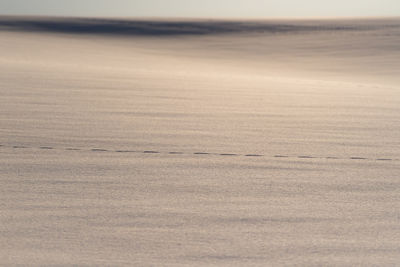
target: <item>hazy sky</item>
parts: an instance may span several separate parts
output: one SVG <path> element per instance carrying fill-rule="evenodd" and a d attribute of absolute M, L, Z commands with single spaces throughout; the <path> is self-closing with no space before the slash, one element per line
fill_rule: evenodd
<path fill-rule="evenodd" d="M 17 14 L 50 15 L 95 16 L 101 16 L 172 17 L 283 17 L 294 16 L 298 17 L 309 16 L 400 16 L 400 0 L 0 0 L 0 14 Z"/>

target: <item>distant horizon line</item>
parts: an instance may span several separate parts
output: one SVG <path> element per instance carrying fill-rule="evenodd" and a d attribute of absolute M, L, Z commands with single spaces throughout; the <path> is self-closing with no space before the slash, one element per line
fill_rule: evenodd
<path fill-rule="evenodd" d="M 64 15 L 34 14 L 1 14 L 0 12 L 0 17 L 5 17 L 44 18 L 73 18 L 82 19 L 86 18 L 93 19 L 109 19 L 150 20 L 244 20 L 248 21 L 267 20 L 347 20 L 365 20 L 370 19 L 374 20 L 391 19 L 400 19 L 400 15 L 396 16 L 274 16 L 256 17 L 230 16 L 216 16 L 212 17 L 202 16 L 191 16 L 193 17 L 185 16 L 119 16 L 93 15 Z"/>

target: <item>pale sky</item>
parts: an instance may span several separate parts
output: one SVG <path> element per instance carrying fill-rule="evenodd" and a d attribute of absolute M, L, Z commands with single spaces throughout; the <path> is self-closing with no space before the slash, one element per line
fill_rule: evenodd
<path fill-rule="evenodd" d="M 113 16 L 136 17 L 306 17 L 310 16 L 314 17 L 331 16 L 400 16 L 400 0 L 0 0 L 0 14 L 29 15 L 51 15 L 74 16 Z"/>

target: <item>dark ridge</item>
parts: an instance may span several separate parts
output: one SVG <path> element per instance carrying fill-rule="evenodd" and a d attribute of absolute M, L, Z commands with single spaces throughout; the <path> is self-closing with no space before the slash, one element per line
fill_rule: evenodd
<path fill-rule="evenodd" d="M 46 32 L 72 34 L 97 34 L 120 35 L 145 36 L 159 36 L 192 35 L 227 34 L 232 33 L 277 33 L 294 32 L 317 31 L 323 30 L 334 31 L 363 30 L 379 27 L 394 27 L 399 28 L 399 21 L 388 21 L 385 25 L 381 24 L 362 23 L 355 21 L 316 21 L 312 22 L 308 21 L 240 21 L 206 20 L 179 21 L 167 20 L 156 20 L 152 21 L 148 20 L 110 19 L 80 18 L 62 18 L 40 17 L 26 17 L 0 16 L 0 30 L 13 31 L 40 32 Z"/>
<path fill-rule="evenodd" d="M 91 151 L 96 152 L 107 152 L 107 150 L 105 149 L 91 149 Z"/>
<path fill-rule="evenodd" d="M 143 153 L 154 154 L 158 154 L 161 152 L 155 151 L 143 151 Z"/>

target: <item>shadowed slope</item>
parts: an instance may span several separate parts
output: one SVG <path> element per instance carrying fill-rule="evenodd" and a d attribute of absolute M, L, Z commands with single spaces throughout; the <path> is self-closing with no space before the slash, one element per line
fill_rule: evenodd
<path fill-rule="evenodd" d="M 360 23 L 360 20 L 356 21 L 295 21 L 232 21 L 194 20 L 190 21 L 156 20 L 157 21 L 143 20 L 99 19 L 77 18 L 63 18 L 13 17 L 5 16 L 0 18 L 0 30 L 22 31 L 43 32 L 67 33 L 80 34 L 103 34 L 157 36 L 180 35 L 198 35 L 217 34 L 240 33 L 269 33 L 292 32 L 300 32 L 324 30 L 340 31 L 351 30 L 364 30 L 372 27 L 368 22 Z M 394 20 L 387 20 L 380 26 L 389 27 L 398 27 L 399 23 Z M 373 27 L 379 26 L 375 23 Z"/>

